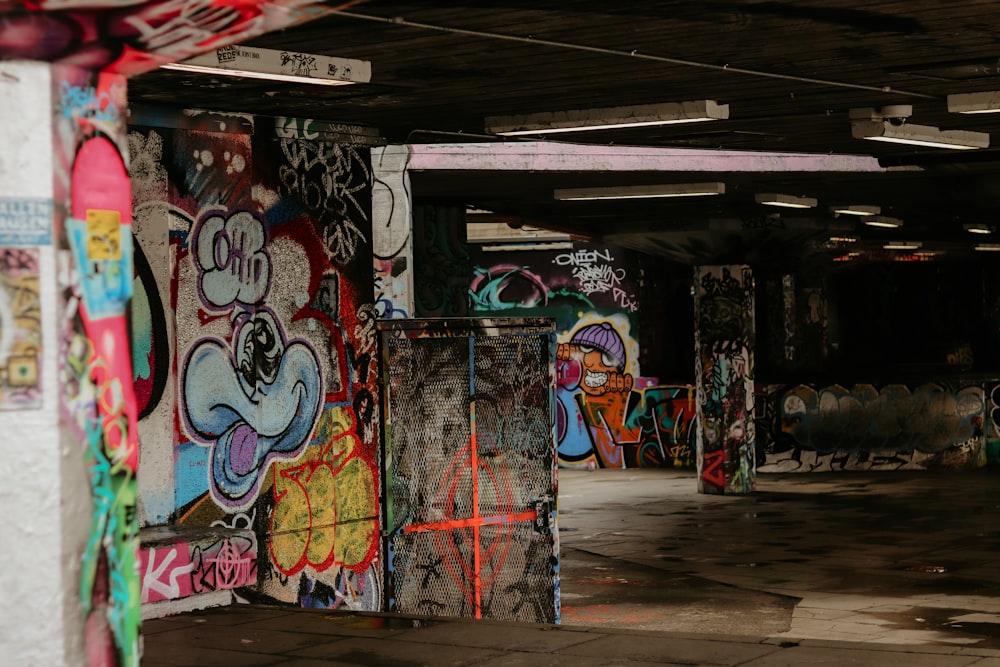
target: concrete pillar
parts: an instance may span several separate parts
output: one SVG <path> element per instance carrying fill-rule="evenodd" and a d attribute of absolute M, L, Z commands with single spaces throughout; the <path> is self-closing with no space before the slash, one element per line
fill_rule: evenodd
<path fill-rule="evenodd" d="M 397 145 L 372 148 L 373 187 L 372 185 L 374 270 L 375 280 L 375 304 L 379 319 L 396 319 L 414 316 L 412 208 L 408 171 L 409 147 Z"/>
<path fill-rule="evenodd" d="M 0 625 L 0 653 L 17 665 L 139 665 L 139 580 L 136 561 L 135 475 L 138 447 L 125 309 L 131 290 L 131 210 L 125 142 L 126 84 L 122 77 L 32 62 L 0 62 L 0 99 L 4 100 L 4 123 L 0 124 L 0 429 L 0 444 L 0 549 L 5 565 L 0 581 L 8 614 Z"/>
<path fill-rule="evenodd" d="M 748 494 L 756 489 L 754 424 L 753 417 L 754 363 L 754 280 L 749 266 L 704 266 L 695 268 L 695 326 L 697 413 L 698 417 L 697 446 L 698 490 L 703 493 L 720 494 Z"/>

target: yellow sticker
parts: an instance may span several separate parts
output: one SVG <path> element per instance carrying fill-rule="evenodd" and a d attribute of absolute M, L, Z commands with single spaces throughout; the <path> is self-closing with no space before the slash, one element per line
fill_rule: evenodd
<path fill-rule="evenodd" d="M 87 258 L 94 261 L 103 260 L 121 260 L 121 247 L 120 212 L 116 210 L 106 210 L 88 209 L 86 213 L 87 235 Z"/>

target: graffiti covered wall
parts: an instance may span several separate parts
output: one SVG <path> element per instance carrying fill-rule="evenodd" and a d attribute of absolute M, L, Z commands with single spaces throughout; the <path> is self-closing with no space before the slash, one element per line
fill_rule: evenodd
<path fill-rule="evenodd" d="M 522 315 L 553 317 L 558 330 L 557 389 L 557 438 L 559 462 L 563 468 L 693 466 L 693 393 L 688 386 L 660 386 L 654 378 L 642 377 L 639 366 L 638 287 L 640 270 L 634 256 L 624 249 L 575 241 L 570 248 L 545 250 L 487 251 L 483 247 L 469 246 L 475 266 L 469 292 L 471 312 L 479 316 Z"/>
<path fill-rule="evenodd" d="M 168 232 L 173 285 L 164 319 L 176 321 L 176 336 L 167 336 L 176 394 L 170 454 L 173 484 L 170 520 L 183 526 L 251 528 L 257 543 L 244 545 L 240 553 L 258 553 L 255 594 L 304 606 L 376 609 L 381 605 L 379 546 L 378 409 L 371 262 L 371 171 L 367 150 L 325 140 L 281 137 L 266 129 L 245 132 L 252 119 L 206 115 L 181 129 L 156 126 L 134 127 L 132 137 L 150 198 L 138 204 Z M 156 396 L 157 367 L 150 366 L 150 396 Z M 155 327 L 146 348 L 158 360 Z"/>
<path fill-rule="evenodd" d="M 997 432 L 993 417 L 987 415 L 986 390 L 982 384 L 927 383 L 918 385 L 894 384 L 881 385 L 857 384 L 850 388 L 834 385 L 818 388 L 805 385 L 764 387 L 758 397 L 757 419 L 763 439 L 764 462 L 760 470 L 770 472 L 792 472 L 950 468 L 973 468 L 985 465 L 990 431 Z"/>

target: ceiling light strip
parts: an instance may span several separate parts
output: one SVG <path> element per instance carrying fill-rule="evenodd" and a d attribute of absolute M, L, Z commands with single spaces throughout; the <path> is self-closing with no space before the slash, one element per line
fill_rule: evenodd
<path fill-rule="evenodd" d="M 861 216 L 877 215 L 881 213 L 881 207 L 873 205 L 861 205 L 853 204 L 851 205 L 846 205 L 833 208 L 833 212 L 837 214 Z"/>
<path fill-rule="evenodd" d="M 967 224 L 963 225 L 964 230 L 970 233 L 977 234 L 990 234 L 994 231 L 992 227 L 983 223 L 975 223 L 971 224 Z"/>
<path fill-rule="evenodd" d="M 865 225 L 876 227 L 889 228 L 898 228 L 902 226 L 903 222 L 901 219 L 887 216 L 876 215 L 874 216 L 866 217 L 863 221 Z"/>
<path fill-rule="evenodd" d="M 967 114 L 994 113 L 1000 112 L 1000 91 L 984 91 L 986 92 L 953 94 L 947 96 L 947 106 L 949 112 Z"/>
<path fill-rule="evenodd" d="M 729 105 L 720 105 L 711 100 L 695 101 L 597 109 L 534 113 L 526 115 L 489 117 L 485 119 L 485 132 L 504 136 L 514 136 L 643 127 L 727 119 L 729 115 Z"/>
<path fill-rule="evenodd" d="M 720 195 L 725 193 L 725 184 L 721 182 L 674 184 L 628 186 L 561 189 L 553 190 L 554 199 L 563 201 L 648 198 L 688 197 Z"/>
<path fill-rule="evenodd" d="M 890 121 L 876 121 L 852 121 L 852 135 L 856 138 L 885 142 L 938 148 L 957 149 L 964 150 L 969 149 L 988 148 L 990 137 L 989 133 L 958 130 L 941 130 L 936 127 L 904 123 L 898 126 Z"/>
<path fill-rule="evenodd" d="M 758 204 L 790 208 L 812 208 L 816 206 L 818 202 L 816 198 L 802 197 L 776 193 L 759 193 L 754 196 Z"/>
<path fill-rule="evenodd" d="M 245 46 L 230 46 L 206 53 L 184 61 L 162 65 L 162 69 L 205 74 L 210 74 L 275 81 L 332 86 L 338 86 L 371 82 L 371 63 L 367 61 Z"/>
<path fill-rule="evenodd" d="M 888 242 L 883 244 L 883 248 L 889 250 L 914 250 L 918 249 L 922 246 L 922 242 L 912 241 L 901 241 L 897 242 Z"/>

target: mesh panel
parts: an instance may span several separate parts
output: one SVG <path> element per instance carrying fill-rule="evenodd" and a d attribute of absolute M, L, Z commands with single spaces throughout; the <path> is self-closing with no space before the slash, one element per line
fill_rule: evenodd
<path fill-rule="evenodd" d="M 397 535 L 392 540 L 393 594 L 396 612 L 438 616 L 475 617 L 473 578 L 473 548 L 472 529 L 465 530 L 435 531 Z"/>
<path fill-rule="evenodd" d="M 388 397 L 389 448 L 386 453 L 389 474 L 390 554 L 390 605 L 396 612 L 446 616 L 475 617 L 478 597 L 483 618 L 553 623 L 556 619 L 556 536 L 545 530 L 539 531 L 531 513 L 554 494 L 549 341 L 546 335 L 500 335 L 474 338 L 474 394 L 470 396 L 469 341 L 467 337 L 392 338 L 386 341 L 390 373 Z M 473 486 L 471 423 L 474 410 L 476 435 L 476 490 Z M 522 514 L 519 521 L 509 521 L 510 514 Z M 476 578 L 477 542 L 479 574 Z"/>
<path fill-rule="evenodd" d="M 406 523 L 428 523 L 472 516 L 471 477 L 462 471 L 468 471 L 470 433 L 468 344 L 466 339 L 424 338 L 420 339 L 389 339 L 389 357 L 392 374 L 389 396 L 389 418 L 391 422 L 391 448 L 387 453 L 392 482 L 391 511 L 394 530 Z"/>
<path fill-rule="evenodd" d="M 496 479 L 501 485 L 497 505 L 489 506 L 491 488 L 480 488 L 480 513 L 501 513 L 531 509 L 536 500 L 552 493 L 552 437 L 547 338 L 540 336 L 519 336 L 507 335 L 478 339 L 475 344 L 475 361 L 476 430 L 479 462 L 487 474 L 480 474 L 480 484 Z"/>
<path fill-rule="evenodd" d="M 550 623 L 555 621 L 553 545 L 551 539 L 533 531 L 533 522 L 514 522 L 506 524 L 485 526 L 481 529 L 480 541 L 481 549 L 482 614 L 484 618 L 513 621 Z"/>

